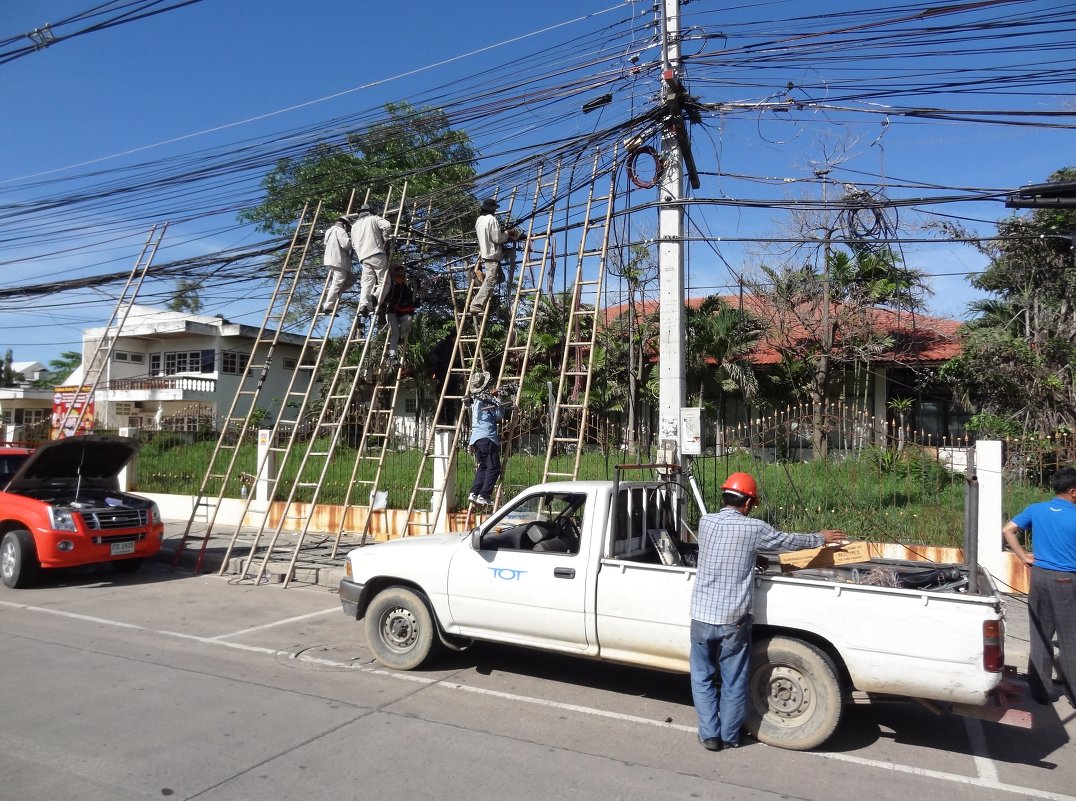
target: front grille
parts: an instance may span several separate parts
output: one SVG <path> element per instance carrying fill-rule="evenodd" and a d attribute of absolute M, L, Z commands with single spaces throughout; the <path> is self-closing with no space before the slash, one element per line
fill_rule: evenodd
<path fill-rule="evenodd" d="M 108 544 L 132 541 L 137 542 L 145 539 L 147 533 L 143 532 L 133 534 L 111 535 L 100 535 L 91 537 L 93 544 Z"/>
<path fill-rule="evenodd" d="M 92 511 L 85 511 L 81 513 L 88 529 L 93 530 L 104 530 L 130 528 L 148 525 L 149 519 L 149 510 L 142 510 L 110 508 Z"/>

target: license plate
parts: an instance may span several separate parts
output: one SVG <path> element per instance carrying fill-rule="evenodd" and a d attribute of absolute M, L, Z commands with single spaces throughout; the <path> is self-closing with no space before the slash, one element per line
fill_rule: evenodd
<path fill-rule="evenodd" d="M 131 554 L 135 553 L 135 541 L 131 541 L 110 543 L 110 554 L 114 556 L 118 555 Z"/>

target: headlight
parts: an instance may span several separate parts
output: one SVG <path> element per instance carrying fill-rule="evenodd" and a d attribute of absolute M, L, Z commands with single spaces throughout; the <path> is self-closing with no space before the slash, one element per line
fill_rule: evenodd
<path fill-rule="evenodd" d="M 54 507 L 49 506 L 49 511 L 51 527 L 55 530 L 68 531 L 77 531 L 73 511 L 69 509 Z"/>
<path fill-rule="evenodd" d="M 157 524 L 161 523 L 161 516 L 159 508 L 157 504 L 153 503 L 150 508 L 150 516 L 152 524 Z"/>

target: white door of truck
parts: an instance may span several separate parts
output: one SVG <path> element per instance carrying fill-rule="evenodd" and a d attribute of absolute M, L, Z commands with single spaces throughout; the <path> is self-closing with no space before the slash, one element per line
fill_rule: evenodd
<path fill-rule="evenodd" d="M 484 528 L 479 549 L 463 544 L 453 556 L 448 575 L 448 595 L 452 619 L 464 636 L 574 651 L 584 650 L 588 646 L 585 619 L 587 540 L 581 536 L 587 495 L 579 492 L 547 492 L 523 497 L 497 514 Z"/>

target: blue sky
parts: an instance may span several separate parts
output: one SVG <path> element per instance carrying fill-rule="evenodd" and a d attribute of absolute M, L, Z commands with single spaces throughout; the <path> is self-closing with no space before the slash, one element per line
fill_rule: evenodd
<path fill-rule="evenodd" d="M 0 222 L 0 288 L 130 269 L 154 217 L 155 197 L 140 198 L 138 207 L 101 203 L 74 219 L 65 207 L 73 191 L 123 181 L 123 166 L 185 158 L 210 148 L 232 149 L 241 142 L 319 124 L 403 98 L 432 97 L 511 78 L 501 66 L 520 55 L 548 53 L 550 71 L 567 57 L 564 47 L 621 20 L 606 49 L 630 48 L 653 34 L 647 4 L 592 0 L 547 0 L 541 3 L 504 2 L 487 7 L 418 0 L 405 4 L 370 4 L 336 0 L 205 0 L 155 17 L 62 41 L 0 66 L 0 98 L 8 119 L 0 160 L 0 200 L 9 209 L 35 203 L 28 226 Z M 1073 132 L 808 109 L 786 115 L 764 112 L 715 117 L 693 130 L 695 156 L 705 174 L 697 198 L 784 196 L 821 191 L 811 174 L 826 149 L 848 148 L 838 179 L 886 186 L 891 197 L 917 195 L 906 183 L 972 190 L 1016 188 L 1073 162 Z M 16 361 L 48 361 L 64 350 L 78 349 L 81 328 L 102 324 L 112 310 L 115 288 L 58 293 L 15 302 L 0 300 L 0 350 L 13 349 Z M 850 68 L 869 73 L 874 64 L 845 64 L 822 52 L 750 75 L 717 66 L 689 68 L 688 87 L 705 102 L 755 103 L 777 96 L 788 82 L 812 88 L 787 93 L 800 99 L 838 102 Z M 486 170 L 507 144 L 579 134 L 643 108 L 658 86 L 624 79 L 615 85 L 616 105 L 598 114 L 545 113 L 537 106 L 516 108 L 495 124 L 473 123 Z M 885 3 L 819 0 L 808 10 L 793 1 L 739 6 L 696 0 L 685 8 L 685 29 L 733 37 L 747 25 L 792 35 L 820 22 L 791 23 L 793 16 L 881 10 Z M 929 311 L 960 319 L 974 294 L 962 273 L 983 269 L 984 259 L 965 246 L 910 243 L 903 248 L 906 262 L 935 276 Z M 877 103 L 967 109 L 1000 108 L 1072 111 L 1073 82 L 1068 80 L 1043 88 L 1020 86 L 1007 93 L 918 97 L 880 92 Z M 261 235 L 235 222 L 234 211 L 172 223 L 157 261 L 193 256 L 257 242 Z M 728 239 L 771 236 L 789 226 L 787 212 L 702 205 L 691 213 L 712 236 Z M 751 246 L 725 242 L 690 247 L 689 284 L 699 292 L 731 283 L 726 261 L 739 271 L 752 262 Z M 0 9 L 0 38 L 13 36 L 94 6 L 90 0 L 5 0 Z M 955 43 L 952 62 L 954 81 L 971 65 L 1043 71 L 1034 52 L 977 59 L 968 46 Z M 1007 211 L 994 201 L 931 206 L 986 234 Z M 253 324 L 261 318 L 240 285 L 204 298 L 206 311 Z M 879 81 L 900 71 L 912 83 L 917 73 L 943 69 L 942 59 L 919 55 L 916 44 L 898 66 L 878 63 Z M 904 208 L 899 219 L 908 237 L 927 237 L 916 209 Z M 1069 7 L 1064 3 L 1027 0 L 1017 6 L 1025 16 Z M 163 299 L 169 287 L 150 287 L 147 301 Z M 715 45 L 701 41 L 684 45 L 690 54 Z M 1073 34 L 1060 27 L 1057 37 L 1072 46 Z M 983 14 L 1013 13 L 1004 4 Z"/>

